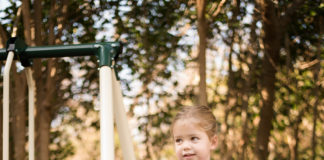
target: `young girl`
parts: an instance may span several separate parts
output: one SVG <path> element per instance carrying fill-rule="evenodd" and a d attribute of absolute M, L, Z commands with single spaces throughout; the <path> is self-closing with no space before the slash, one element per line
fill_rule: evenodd
<path fill-rule="evenodd" d="M 173 137 L 175 147 L 176 155 L 179 160 L 210 160 L 211 151 L 215 149 L 217 144 L 216 129 L 216 119 L 211 111 L 210 107 L 202 106 L 186 106 L 181 109 L 177 114 L 172 124 L 171 129 L 171 133 Z"/>

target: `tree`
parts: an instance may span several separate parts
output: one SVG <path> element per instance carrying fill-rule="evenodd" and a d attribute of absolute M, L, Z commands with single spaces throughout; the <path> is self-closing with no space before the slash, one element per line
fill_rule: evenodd
<path fill-rule="evenodd" d="M 262 107 L 260 113 L 260 121 L 258 126 L 258 130 L 256 144 L 256 152 L 258 156 L 258 159 L 266 159 L 268 155 L 268 145 L 270 133 L 272 129 L 273 109 L 273 103 L 275 99 L 274 95 L 275 91 L 275 84 L 276 80 L 275 76 L 277 71 L 276 67 L 278 66 L 279 62 L 281 43 L 283 38 L 283 34 L 286 30 L 287 25 L 292 21 L 290 17 L 305 1 L 298 0 L 294 1 L 287 9 L 286 11 L 281 14 L 277 14 L 276 5 L 272 1 L 268 0 L 261 0 L 257 1 L 260 8 L 263 12 L 261 12 L 263 24 L 264 37 L 263 38 L 264 49 L 263 68 L 263 76 L 261 87 L 262 103 Z M 279 15 L 285 15 L 283 16 L 277 16 Z M 279 18 L 282 21 L 278 21 Z"/>
<path fill-rule="evenodd" d="M 197 17 L 199 41 L 198 57 L 199 75 L 200 78 L 199 85 L 198 100 L 200 105 L 207 105 L 207 100 L 206 81 L 206 56 L 207 40 L 207 36 L 208 28 L 206 18 L 206 8 L 207 4 L 206 0 L 197 0 L 196 3 L 197 13 Z"/>

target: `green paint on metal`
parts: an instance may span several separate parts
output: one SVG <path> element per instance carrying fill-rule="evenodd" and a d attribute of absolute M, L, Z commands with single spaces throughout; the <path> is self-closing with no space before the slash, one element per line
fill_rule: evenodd
<path fill-rule="evenodd" d="M 11 38 L 7 41 L 6 48 L 7 49 L 6 52 L 13 51 L 17 54 L 20 55 L 26 50 L 27 46 L 23 40 L 17 37 L 13 37 Z"/>
<path fill-rule="evenodd" d="M 20 40 L 16 42 L 19 47 L 14 50 L 16 55 L 23 55 L 25 59 L 42 58 L 64 57 L 83 56 L 91 56 L 96 55 L 99 60 L 99 66 L 106 66 L 113 67 L 113 61 L 115 61 L 120 53 L 121 53 L 122 49 L 121 43 L 117 42 L 108 42 L 94 43 L 86 44 L 64 45 L 47 46 L 35 47 L 26 47 L 28 46 L 23 47 L 22 43 L 20 43 L 24 41 Z M 7 46 L 7 49 L 2 49 L 0 49 L 0 60 L 5 60 L 7 57 L 7 50 L 10 46 Z M 17 59 L 17 56 L 14 57 Z"/>
<path fill-rule="evenodd" d="M 105 42 L 85 44 L 61 45 L 49 46 L 45 46 L 29 47 L 25 44 L 23 40 L 19 38 L 13 37 L 8 40 L 7 45 L 5 49 L 0 49 L 0 60 L 6 60 L 9 51 L 14 51 L 14 59 L 20 60 L 23 66 L 27 67 L 31 65 L 30 60 L 36 58 L 46 58 L 63 57 L 86 56 L 95 56 L 98 58 L 100 67 L 104 66 L 108 66 L 115 69 L 116 78 L 119 79 L 119 78 L 116 72 L 115 66 L 114 64 L 122 50 L 122 44 L 119 42 Z"/>
<path fill-rule="evenodd" d="M 110 43 L 109 45 L 105 45 L 101 43 L 97 44 L 95 44 L 95 47 L 99 48 L 98 49 L 97 56 L 99 60 L 99 66 L 108 66 L 113 67 L 113 61 L 115 61 L 120 53 L 121 51 L 121 44 L 119 43 Z"/>
<path fill-rule="evenodd" d="M 31 62 L 26 56 L 25 49 L 26 51 L 27 45 L 23 40 L 18 37 L 11 37 L 7 42 L 6 47 L 6 51 L 7 53 L 11 51 L 13 51 L 14 52 L 16 57 L 21 61 L 21 63 L 24 67 L 28 67 L 31 66 Z"/>

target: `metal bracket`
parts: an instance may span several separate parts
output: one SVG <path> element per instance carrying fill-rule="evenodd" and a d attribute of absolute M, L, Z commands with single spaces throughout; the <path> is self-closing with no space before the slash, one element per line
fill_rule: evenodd
<path fill-rule="evenodd" d="M 12 37 L 7 41 L 6 50 L 7 54 L 9 53 L 7 52 L 13 51 L 15 55 L 20 61 L 23 67 L 28 67 L 32 65 L 32 63 L 27 56 L 27 54 L 25 52 L 26 48 L 28 47 L 25 42 L 21 39 L 17 37 Z"/>
<path fill-rule="evenodd" d="M 116 66 L 115 64 L 119 56 L 122 52 L 122 43 L 108 43 L 110 44 L 103 43 L 105 44 L 98 43 L 100 44 L 95 44 L 95 47 L 98 48 L 98 52 L 96 54 L 99 60 L 99 66 L 108 66 L 114 70 L 117 80 L 119 80 L 119 77 L 116 70 Z"/>

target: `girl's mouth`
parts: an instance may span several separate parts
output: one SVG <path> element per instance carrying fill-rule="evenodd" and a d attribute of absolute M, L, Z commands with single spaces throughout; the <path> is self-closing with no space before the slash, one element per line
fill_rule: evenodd
<path fill-rule="evenodd" d="M 194 154 L 184 154 L 183 157 L 186 158 L 190 158 L 196 155 Z"/>

